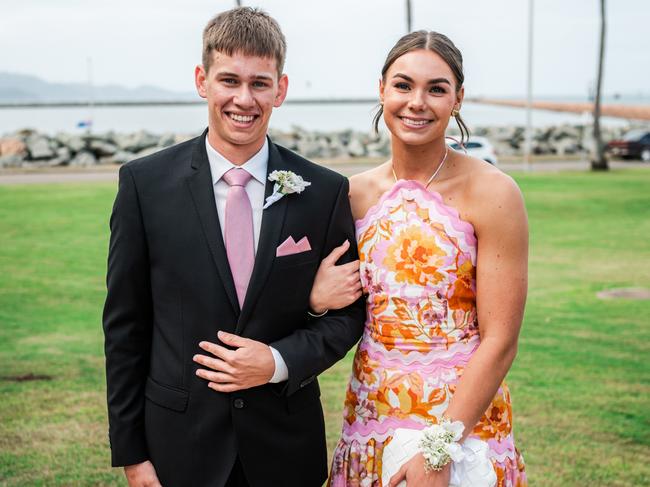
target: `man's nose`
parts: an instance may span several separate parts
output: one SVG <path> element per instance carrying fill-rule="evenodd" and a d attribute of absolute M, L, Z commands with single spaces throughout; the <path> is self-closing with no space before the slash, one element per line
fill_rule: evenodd
<path fill-rule="evenodd" d="M 250 87 L 246 84 L 242 84 L 237 91 L 235 96 L 234 101 L 237 105 L 244 107 L 251 107 L 254 103 L 254 99 L 253 94 Z"/>

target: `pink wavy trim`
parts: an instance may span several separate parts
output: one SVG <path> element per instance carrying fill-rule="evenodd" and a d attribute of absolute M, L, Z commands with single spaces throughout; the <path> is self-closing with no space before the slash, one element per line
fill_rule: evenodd
<path fill-rule="evenodd" d="M 383 208 L 384 203 L 395 196 L 401 188 L 410 189 L 417 189 L 421 190 L 427 200 L 434 203 L 436 207 L 441 214 L 448 217 L 454 229 L 465 234 L 468 244 L 472 245 L 476 245 L 476 239 L 473 225 L 467 221 L 462 219 L 457 209 L 449 205 L 445 204 L 441 194 L 435 191 L 426 189 L 422 184 L 417 181 L 411 180 L 398 180 L 389 190 L 382 194 L 378 202 L 369 208 L 363 218 L 356 221 L 357 237 L 365 230 L 368 224 Z"/>
<path fill-rule="evenodd" d="M 504 467 L 507 465 L 507 460 L 514 461 L 516 460 L 516 454 L 514 450 L 506 452 L 502 454 L 497 454 L 488 449 L 488 457 L 493 463 L 497 463 Z"/>
<path fill-rule="evenodd" d="M 488 444 L 490 450 L 496 454 L 500 455 L 511 452 L 514 454 L 514 439 L 510 435 L 502 440 L 498 440 L 493 438 L 487 440 Z"/>
<path fill-rule="evenodd" d="M 343 431 L 336 450 L 341 454 L 340 450 L 349 450 L 353 442 L 358 442 L 357 449 L 361 448 L 372 439 L 378 442 L 384 442 L 393 435 L 395 430 L 399 428 L 405 428 L 421 430 L 428 426 L 427 424 L 410 419 L 400 420 L 393 418 L 387 418 L 381 421 L 371 420 L 364 424 L 356 422 L 351 425 L 344 423 Z M 491 460 L 505 466 L 508 460 L 515 461 L 517 454 L 514 445 L 514 440 L 511 435 L 500 441 L 495 439 L 488 439 L 489 456 Z M 469 435 L 480 440 L 481 438 L 475 435 Z M 345 447 L 341 448 L 343 443 Z"/>
<path fill-rule="evenodd" d="M 379 351 L 367 348 L 368 355 L 371 360 L 379 362 L 383 368 L 394 368 L 409 371 L 418 370 L 422 372 L 432 372 L 438 369 L 452 369 L 459 365 L 465 365 L 471 357 L 475 349 L 458 352 L 453 352 L 443 357 L 437 355 L 436 358 L 430 361 L 425 361 L 421 358 L 417 358 L 409 360 L 402 359 L 401 357 L 391 357 Z M 409 354 L 408 358 L 413 355 L 422 357 L 422 354 Z"/>
<path fill-rule="evenodd" d="M 398 367 L 415 365 L 425 367 L 435 365 L 448 365 L 452 367 L 454 366 L 449 364 L 450 359 L 456 359 L 460 362 L 469 360 L 470 356 L 474 353 L 480 344 L 480 337 L 476 335 L 466 342 L 457 342 L 444 351 L 439 348 L 432 348 L 431 355 L 435 354 L 435 358 L 431 360 L 426 360 L 428 356 L 421 353 L 410 353 L 406 355 L 395 349 L 389 351 L 382 347 L 371 337 L 364 336 L 359 346 L 362 351 L 366 351 L 372 360 L 379 362 L 383 365 L 390 365 Z"/>
<path fill-rule="evenodd" d="M 393 434 L 394 430 L 398 428 L 421 429 L 425 428 L 428 424 L 410 419 L 405 419 L 387 418 L 380 421 L 374 420 L 370 420 L 363 424 L 359 422 L 355 422 L 351 425 L 344 423 L 342 434 L 342 438 L 346 441 L 354 440 L 366 443 L 371 437 L 377 441 L 384 441 Z"/>

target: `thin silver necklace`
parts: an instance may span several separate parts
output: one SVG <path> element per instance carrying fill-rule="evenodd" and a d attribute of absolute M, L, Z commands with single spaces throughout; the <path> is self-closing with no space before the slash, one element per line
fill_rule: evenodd
<path fill-rule="evenodd" d="M 425 185 L 424 186 L 426 190 L 428 187 L 438 174 L 441 169 L 443 166 L 447 158 L 449 151 L 449 149 L 447 145 L 446 147 L 445 154 L 434 173 L 432 175 L 427 181 Z M 395 182 L 399 181 L 395 172 L 393 164 L 391 160 L 391 167 L 392 173 L 394 177 Z"/>

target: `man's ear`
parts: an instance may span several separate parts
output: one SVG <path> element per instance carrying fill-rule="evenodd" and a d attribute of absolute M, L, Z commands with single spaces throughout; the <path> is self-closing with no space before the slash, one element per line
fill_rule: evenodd
<path fill-rule="evenodd" d="M 284 74 L 279 77 L 278 83 L 278 91 L 275 98 L 274 103 L 274 107 L 278 107 L 282 105 L 287 95 L 288 87 L 288 75 Z"/>
<path fill-rule="evenodd" d="M 197 65 L 195 68 L 195 85 L 198 93 L 202 98 L 206 98 L 207 96 L 206 84 L 207 78 L 207 74 L 204 69 L 203 65 Z"/>

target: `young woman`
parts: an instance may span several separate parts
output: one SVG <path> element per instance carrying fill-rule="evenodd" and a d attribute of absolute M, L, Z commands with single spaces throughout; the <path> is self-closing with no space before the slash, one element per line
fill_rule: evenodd
<path fill-rule="evenodd" d="M 515 357 L 527 290 L 528 221 L 521 193 L 512 179 L 489 164 L 447 147 L 445 134 L 450 118 L 456 118 L 464 139 L 468 132 L 459 114 L 464 97 L 462 55 L 448 38 L 436 32 L 418 31 L 402 37 L 388 54 L 379 84 L 381 109 L 375 120 L 375 127 L 382 115 L 392 137 L 392 159 L 378 167 L 351 178 L 350 198 L 356 225 L 360 262 L 359 276 L 367 299 L 367 319 L 364 334 L 358 347 L 345 400 L 342 436 L 334 453 L 329 486 L 383 486 L 387 479 L 382 479 L 382 452 L 397 428 L 423 429 L 444 419 L 464 424 L 461 442 L 469 436 L 485 441 L 500 486 L 526 486 L 524 462 L 513 441 L 510 393 L 503 380 Z M 354 267 L 320 269 L 311 295 L 314 311 L 339 308 L 355 298 Z M 449 486 L 450 462 L 433 471 L 421 453 L 417 453 L 390 480 L 391 487 L 406 479 L 407 486 Z"/>

